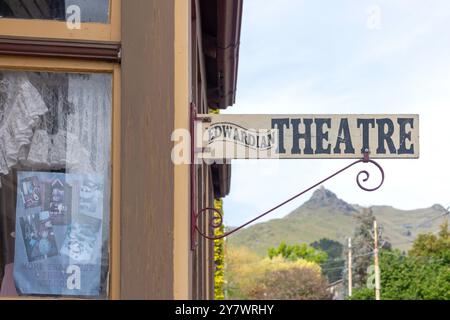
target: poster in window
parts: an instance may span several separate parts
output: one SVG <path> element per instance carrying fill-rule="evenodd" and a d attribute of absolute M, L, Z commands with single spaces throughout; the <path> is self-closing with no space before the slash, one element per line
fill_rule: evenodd
<path fill-rule="evenodd" d="M 25 208 L 27 209 L 38 206 L 41 204 L 41 196 L 39 180 L 35 177 L 29 177 L 24 179 L 20 182 L 21 194 L 22 200 Z"/>
<path fill-rule="evenodd" d="M 92 296 L 100 296 L 101 278 L 103 209 L 103 197 L 104 187 L 101 177 L 97 175 L 73 174 L 41 172 L 18 172 L 18 192 L 16 212 L 16 228 L 14 278 L 18 292 L 23 295 Z"/>

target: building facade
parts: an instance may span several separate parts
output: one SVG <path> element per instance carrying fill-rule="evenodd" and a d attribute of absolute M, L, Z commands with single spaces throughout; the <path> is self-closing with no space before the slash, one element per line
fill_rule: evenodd
<path fill-rule="evenodd" d="M 231 171 L 228 164 L 207 165 L 173 164 L 174 129 L 190 130 L 193 110 L 203 114 L 235 104 L 242 5 L 242 0 L 94 0 L 52 0 L 32 1 L 0 0 L 0 298 L 54 297 L 120 299 L 214 299 L 214 278 L 213 243 L 197 236 L 192 239 L 192 215 L 201 208 L 213 206 L 213 200 L 228 195 Z M 209 227 L 211 216 L 203 215 L 198 218 L 198 227 L 206 231 Z"/>

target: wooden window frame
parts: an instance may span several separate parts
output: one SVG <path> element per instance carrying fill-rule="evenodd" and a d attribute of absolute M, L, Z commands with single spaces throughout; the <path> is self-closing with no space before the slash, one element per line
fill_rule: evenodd
<path fill-rule="evenodd" d="M 120 185 L 121 134 L 121 72 L 120 65 L 116 63 L 81 60 L 54 58 L 39 58 L 4 56 L 0 55 L 0 70 L 34 71 L 51 72 L 82 73 L 107 73 L 112 75 L 112 128 L 111 135 L 112 139 L 111 146 L 111 200 L 110 223 L 110 236 L 109 273 L 107 289 L 107 299 L 115 300 L 120 299 L 120 192 L 121 194 Z M 44 297 L 40 298 L 24 296 L 22 297 L 0 297 L 0 300 L 45 299 L 59 299 L 57 298 L 48 298 Z M 62 297 L 62 299 L 72 299 L 69 297 Z"/>
<path fill-rule="evenodd" d="M 81 29 L 72 30 L 68 29 L 65 21 L 60 21 L 32 19 L 0 18 L 0 35 L 14 37 L 46 38 L 51 39 L 77 40 L 96 41 L 108 41 L 119 42 L 121 39 L 121 0 L 110 0 L 110 19 L 109 23 L 81 23 Z"/>

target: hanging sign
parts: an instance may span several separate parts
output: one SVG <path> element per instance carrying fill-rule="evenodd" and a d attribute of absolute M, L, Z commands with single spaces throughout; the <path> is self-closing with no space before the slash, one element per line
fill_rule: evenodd
<path fill-rule="evenodd" d="M 198 121 L 195 140 L 197 148 L 201 150 L 197 157 L 206 159 L 312 159 L 361 158 L 365 150 L 369 150 L 371 158 L 419 158 L 419 115 L 413 115 L 255 115 L 198 115 L 204 121 Z"/>

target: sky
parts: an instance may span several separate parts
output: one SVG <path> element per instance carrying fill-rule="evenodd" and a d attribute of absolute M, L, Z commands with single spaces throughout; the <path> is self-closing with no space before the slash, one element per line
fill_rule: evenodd
<path fill-rule="evenodd" d="M 363 205 L 390 205 L 403 210 L 429 207 L 435 204 L 450 206 L 450 118 L 450 0 L 383 0 L 377 1 L 355 0 L 279 0 L 275 1 L 245 0 L 241 40 L 237 98 L 236 104 L 222 113 L 249 114 L 355 114 L 367 113 L 420 114 L 420 159 L 407 159 L 378 160 L 387 175 L 384 184 L 377 192 L 366 192 L 358 188 L 354 178 L 364 165 L 346 172 L 323 185 L 348 202 Z M 349 160 L 314 160 L 233 160 L 231 191 L 224 201 L 225 223 L 230 226 L 238 226 L 349 164 Z M 266 217 L 263 221 L 284 216 L 310 198 L 311 192 Z M 373 169 L 373 184 L 377 184 L 380 175 Z"/>

